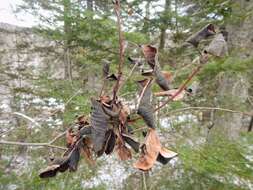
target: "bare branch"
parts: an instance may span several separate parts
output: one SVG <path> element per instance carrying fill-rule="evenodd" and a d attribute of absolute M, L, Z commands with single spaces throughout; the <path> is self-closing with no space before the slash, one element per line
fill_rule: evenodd
<path fill-rule="evenodd" d="M 202 67 L 201 65 L 197 67 L 191 74 L 187 79 L 181 86 L 176 93 L 172 96 L 166 101 L 158 107 L 154 110 L 157 111 L 162 108 L 168 103 L 175 98 L 184 90 L 186 86 L 199 71 Z"/>
<path fill-rule="evenodd" d="M 67 148 L 59 146 L 53 145 L 49 143 L 32 143 L 20 142 L 8 141 L 2 140 L 1 142 L 0 140 L 0 144 L 11 145 L 27 146 L 33 146 L 48 147 L 55 148 L 63 150 L 67 150 Z"/>
<path fill-rule="evenodd" d="M 11 114 L 20 116 L 30 121 L 36 125 L 37 127 L 41 127 L 41 125 L 32 118 L 22 113 L 18 112 L 15 112 L 11 113 Z"/>
<path fill-rule="evenodd" d="M 118 78 L 116 83 L 113 89 L 113 100 L 115 101 L 119 87 L 120 81 L 121 81 L 122 73 L 122 69 L 124 62 L 124 43 L 123 34 L 121 28 L 121 22 L 120 11 L 121 7 L 120 4 L 120 0 L 116 0 L 114 4 L 114 9 L 117 19 L 118 32 L 119 38 L 119 59 L 118 74 Z"/>
<path fill-rule="evenodd" d="M 244 112 L 236 110 L 229 109 L 225 108 L 213 107 L 187 107 L 185 108 L 177 109 L 173 111 L 169 112 L 168 112 L 164 115 L 169 115 L 174 114 L 180 112 L 192 110 L 216 110 L 228 112 L 232 113 L 236 113 L 250 116 L 253 116 L 253 113 L 248 112 Z"/>

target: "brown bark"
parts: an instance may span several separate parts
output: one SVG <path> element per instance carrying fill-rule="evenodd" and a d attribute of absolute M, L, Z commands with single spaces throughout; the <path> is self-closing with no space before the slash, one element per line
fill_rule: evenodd
<path fill-rule="evenodd" d="M 165 18 L 161 18 L 163 19 L 162 21 L 162 25 L 160 29 L 160 36 L 159 49 L 162 50 L 164 49 L 165 45 L 166 35 L 166 31 L 168 27 L 167 22 L 168 21 L 164 20 Z M 165 7 L 164 11 L 163 16 L 164 17 L 169 10 L 170 12 L 170 8 L 171 2 L 170 0 L 166 0 L 165 3 Z"/>

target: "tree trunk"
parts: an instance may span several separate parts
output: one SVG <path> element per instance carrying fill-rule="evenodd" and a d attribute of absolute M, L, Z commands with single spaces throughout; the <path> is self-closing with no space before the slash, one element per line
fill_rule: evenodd
<path fill-rule="evenodd" d="M 72 67 L 70 57 L 70 50 L 71 38 L 70 40 L 71 32 L 71 28 L 70 11 L 70 0 L 64 0 L 64 78 L 72 81 Z"/>
<path fill-rule="evenodd" d="M 164 49 L 165 45 L 166 35 L 166 31 L 168 27 L 168 26 L 167 22 L 168 23 L 166 19 L 166 15 L 169 10 L 170 12 L 170 8 L 171 4 L 170 0 L 166 0 L 165 2 L 165 6 L 162 18 L 162 22 L 161 22 L 162 24 L 160 28 L 160 38 L 159 49 L 162 50 Z"/>
<path fill-rule="evenodd" d="M 145 14 L 144 23 L 142 31 L 147 34 L 149 33 L 149 23 L 148 19 L 150 18 L 150 0 L 148 0 L 146 1 L 145 10 Z"/>

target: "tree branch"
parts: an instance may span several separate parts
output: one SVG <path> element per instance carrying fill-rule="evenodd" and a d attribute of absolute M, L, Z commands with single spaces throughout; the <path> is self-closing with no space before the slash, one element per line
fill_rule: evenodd
<path fill-rule="evenodd" d="M 117 19 L 118 32 L 119 38 L 119 59 L 118 74 L 118 78 L 116 83 L 113 89 L 113 99 L 115 102 L 117 94 L 122 75 L 122 69 L 124 62 L 124 43 L 123 34 L 121 29 L 121 25 L 120 8 L 121 8 L 120 4 L 120 0 L 116 0 L 114 4 L 114 8 Z"/>
<path fill-rule="evenodd" d="M 55 148 L 63 150 L 67 150 L 67 148 L 59 146 L 53 145 L 50 143 L 32 143 L 20 142 L 8 141 L 2 140 L 1 142 L 0 140 L 0 144 L 11 145 L 27 146 L 35 146 L 48 147 Z"/>
<path fill-rule="evenodd" d="M 250 116 L 253 116 L 253 113 L 239 111 L 237 110 L 233 110 L 225 108 L 213 107 L 187 107 L 185 108 L 177 109 L 173 111 L 169 112 L 168 112 L 164 115 L 168 115 L 180 112 L 192 110 L 215 110 L 228 112 L 232 113 L 236 113 Z"/>
<path fill-rule="evenodd" d="M 199 71 L 202 67 L 200 64 L 191 74 L 187 79 L 181 86 L 176 93 L 172 96 L 166 101 L 158 107 L 154 110 L 157 111 L 162 108 L 168 103 L 175 98 L 184 90 L 186 86 Z"/>

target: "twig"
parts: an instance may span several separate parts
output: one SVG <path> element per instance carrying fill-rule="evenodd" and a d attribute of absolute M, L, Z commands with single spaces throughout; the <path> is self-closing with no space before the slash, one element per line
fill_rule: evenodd
<path fill-rule="evenodd" d="M 118 74 L 118 78 L 116 83 L 113 89 L 113 101 L 117 100 L 116 99 L 117 94 L 122 75 L 122 69 L 124 62 L 124 44 L 123 34 L 121 30 L 121 25 L 120 8 L 120 0 L 116 0 L 114 6 L 115 13 L 117 18 L 118 33 L 119 39 L 119 59 Z"/>
<path fill-rule="evenodd" d="M 161 109 L 162 108 L 168 103 L 175 98 L 184 90 L 186 86 L 199 71 L 200 70 L 202 66 L 201 65 L 197 67 L 188 78 L 181 86 L 178 90 L 173 96 L 169 97 L 169 99 L 155 109 L 154 112 L 155 112 Z M 129 122 L 133 122 L 138 120 L 142 118 L 139 116 L 130 120 L 129 121 Z"/>
<path fill-rule="evenodd" d="M 75 97 L 81 92 L 82 88 L 80 88 L 77 92 L 72 95 L 64 104 L 64 106 L 66 106 L 71 102 L 74 97 Z M 54 115 L 60 111 L 59 109 L 50 114 L 50 116 Z"/>
<path fill-rule="evenodd" d="M 237 110 L 233 110 L 225 108 L 213 107 L 187 107 L 185 108 L 177 109 L 173 111 L 167 113 L 164 115 L 168 115 L 180 112 L 192 110 L 216 110 L 228 112 L 233 113 L 237 113 L 250 116 L 253 116 L 253 113 L 239 111 Z"/>
<path fill-rule="evenodd" d="M 129 79 L 132 75 L 135 69 L 138 64 L 139 63 L 135 63 L 129 74 L 125 80 L 124 79 L 124 83 L 123 81 L 119 87 L 118 91 L 120 91 L 120 90 Z"/>
<path fill-rule="evenodd" d="M 199 71 L 202 67 L 201 65 L 197 67 L 191 74 L 187 79 L 181 86 L 176 93 L 172 96 L 166 101 L 158 107 L 154 110 L 157 111 L 162 108 L 168 103 L 175 98 L 184 90 L 186 86 Z"/>
<path fill-rule="evenodd" d="M 67 130 L 57 136 L 48 143 L 51 144 L 52 144 L 60 138 L 64 136 L 67 132 Z"/>
<path fill-rule="evenodd" d="M 145 172 L 142 172 L 143 181 L 144 189 L 145 190 L 147 190 L 146 179 Z"/>
<path fill-rule="evenodd" d="M 0 144 L 12 145 L 27 146 L 37 146 L 48 147 L 55 148 L 63 150 L 67 150 L 67 148 L 59 146 L 53 145 L 49 143 L 30 143 L 22 142 L 6 141 L 2 140 L 1 142 L 0 140 Z"/>
<path fill-rule="evenodd" d="M 0 137 L 1 136 L 5 135 L 9 133 L 15 129 L 15 127 L 11 128 L 8 130 L 0 133 Z"/>
<path fill-rule="evenodd" d="M 36 125 L 36 126 L 41 127 L 41 125 L 32 118 L 22 113 L 18 112 L 15 112 L 11 113 L 11 114 L 20 116 L 30 121 Z"/>
<path fill-rule="evenodd" d="M 138 109 L 139 106 L 141 101 L 148 86 L 152 81 L 152 79 L 150 79 L 147 83 L 142 90 L 142 91 L 139 98 L 137 102 L 137 107 L 136 105 L 137 109 Z"/>

